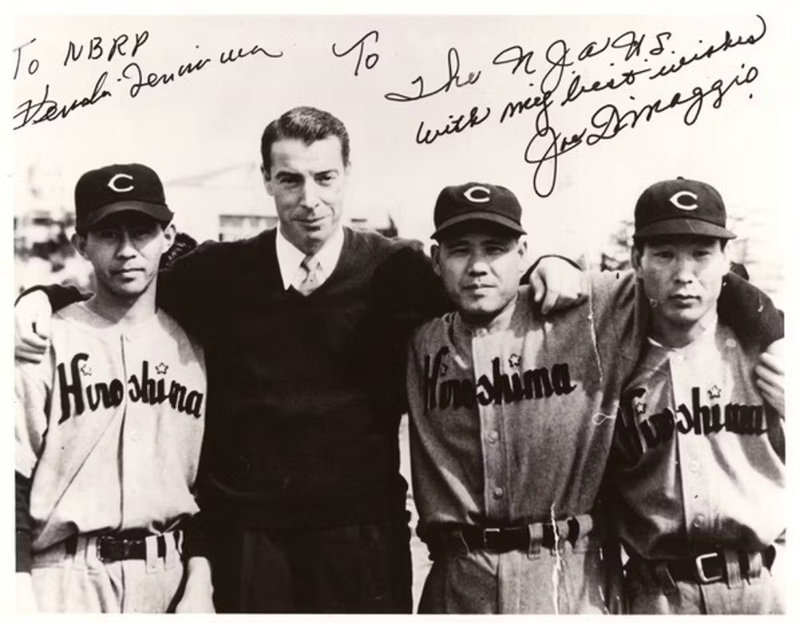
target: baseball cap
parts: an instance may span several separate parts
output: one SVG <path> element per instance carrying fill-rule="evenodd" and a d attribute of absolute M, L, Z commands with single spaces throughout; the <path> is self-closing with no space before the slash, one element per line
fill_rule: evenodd
<path fill-rule="evenodd" d="M 657 236 L 676 234 L 691 234 L 728 239 L 737 237 L 726 228 L 726 210 L 721 195 L 709 184 L 700 181 L 678 178 L 658 182 L 648 187 L 640 196 L 635 207 L 635 224 L 634 239 L 640 240 Z"/>
<path fill-rule="evenodd" d="M 173 214 L 166 204 L 163 186 L 157 174 L 150 168 L 141 164 L 114 164 L 86 172 L 78 179 L 75 189 L 76 230 L 85 231 L 109 215 L 123 211 L 137 211 L 146 214 L 159 221 L 166 222 L 172 221 Z"/>
<path fill-rule="evenodd" d="M 445 187 L 438 196 L 434 210 L 434 222 L 436 229 L 431 238 L 438 239 L 454 225 L 469 221 L 485 221 L 499 225 L 519 234 L 526 234 L 521 225 L 521 207 L 515 195 L 506 187 L 484 183 L 471 182 L 464 184 Z"/>

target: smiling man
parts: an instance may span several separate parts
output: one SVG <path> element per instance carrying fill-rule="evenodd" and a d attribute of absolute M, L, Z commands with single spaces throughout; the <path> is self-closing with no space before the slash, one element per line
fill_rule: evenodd
<path fill-rule="evenodd" d="M 776 409 L 764 401 L 756 381 L 757 353 L 742 344 L 730 328 L 718 321 L 717 306 L 728 265 L 724 246 L 735 235 L 726 228 L 726 210 L 720 194 L 707 183 L 680 178 L 656 183 L 644 191 L 636 204 L 633 265 L 649 305 L 649 333 L 645 351 L 623 396 L 610 466 L 611 479 L 619 495 L 619 531 L 630 559 L 626 567 L 626 593 L 632 614 L 761 614 L 785 611 L 785 469 L 782 401 L 774 401 Z"/>

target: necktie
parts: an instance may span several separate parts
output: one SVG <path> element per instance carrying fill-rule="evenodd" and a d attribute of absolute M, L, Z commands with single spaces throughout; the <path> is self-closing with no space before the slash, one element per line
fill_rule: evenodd
<path fill-rule="evenodd" d="M 312 292 L 319 286 L 320 270 L 321 267 L 319 261 L 312 256 L 306 256 L 302 261 L 300 266 L 302 270 L 294 289 L 304 296 L 308 295 Z"/>

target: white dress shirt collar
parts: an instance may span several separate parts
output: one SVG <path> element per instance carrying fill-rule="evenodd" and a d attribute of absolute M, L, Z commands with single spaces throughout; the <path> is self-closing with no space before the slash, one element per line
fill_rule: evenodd
<path fill-rule="evenodd" d="M 305 257 L 304 253 L 287 240 L 279 225 L 276 237 L 276 252 L 284 288 L 288 290 L 296 280 L 301 269 L 301 263 Z M 339 226 L 318 252 L 314 256 L 320 265 L 318 282 L 320 285 L 330 277 L 338 262 L 344 243 L 344 234 L 343 227 Z"/>

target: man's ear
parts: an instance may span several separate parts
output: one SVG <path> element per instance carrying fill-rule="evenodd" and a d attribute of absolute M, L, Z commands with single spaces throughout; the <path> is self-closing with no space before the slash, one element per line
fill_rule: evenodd
<path fill-rule="evenodd" d="M 262 163 L 260 166 L 261 173 L 263 182 L 267 192 L 270 196 L 274 196 L 274 191 L 272 185 L 272 181 L 269 170 Z"/>
<path fill-rule="evenodd" d="M 524 260 L 527 256 L 528 247 L 527 242 L 527 236 L 521 236 L 518 242 L 518 251 Z"/>
<path fill-rule="evenodd" d="M 642 255 L 636 247 L 637 246 L 631 246 L 631 266 L 634 270 L 638 278 L 641 276 L 641 263 Z"/>
<path fill-rule="evenodd" d="M 441 276 L 441 272 L 439 267 L 440 247 L 435 244 L 431 246 L 430 253 L 432 261 L 433 269 L 437 276 Z"/>
<path fill-rule="evenodd" d="M 86 252 L 86 246 L 87 240 L 86 236 L 81 235 L 76 232 L 72 235 L 71 240 L 72 245 L 80 255 L 86 259 L 88 259 Z"/>
<path fill-rule="evenodd" d="M 167 244 L 164 250 L 164 252 L 170 249 L 174 242 L 177 234 L 176 226 L 171 222 L 170 224 L 163 228 L 163 233 Z"/>

